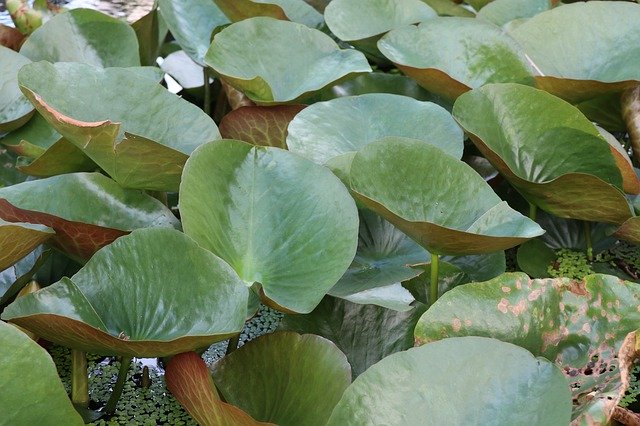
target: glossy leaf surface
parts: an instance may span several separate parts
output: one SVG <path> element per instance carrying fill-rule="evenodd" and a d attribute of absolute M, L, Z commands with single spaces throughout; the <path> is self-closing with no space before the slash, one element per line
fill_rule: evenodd
<path fill-rule="evenodd" d="M 304 109 L 305 105 L 280 105 L 278 106 L 263 107 L 257 106 L 247 106 L 239 108 L 230 112 L 224 116 L 220 123 L 219 129 L 223 138 L 241 140 L 255 145 L 266 146 L 272 146 L 287 149 L 286 139 L 288 132 L 288 127 L 290 123 L 298 113 Z"/>
<path fill-rule="evenodd" d="M 240 332 L 244 324 L 248 292 L 236 274 L 226 263 L 198 245 L 185 235 L 175 230 L 155 228 L 135 231 L 97 252 L 79 272 L 40 291 L 18 299 L 5 309 L 1 318 L 11 321 L 53 342 L 92 353 L 145 357 L 167 356 L 204 347 Z"/>
<path fill-rule="evenodd" d="M 428 90 L 451 100 L 455 100 L 462 93 L 488 83 L 503 82 L 513 82 L 527 84 L 533 84 L 532 72 L 517 44 L 498 27 L 479 20 L 461 18 L 443 17 L 424 22 L 418 26 L 409 26 L 391 31 L 378 42 L 378 47 L 382 53 L 406 74 Z M 438 49 L 425 49 L 424 46 L 438 46 Z"/>
<path fill-rule="evenodd" d="M 437 16 L 436 12 L 425 3 L 419 0 L 332 0 L 325 10 L 325 18 L 327 25 L 333 34 L 343 41 L 349 41 L 360 40 L 380 35 L 394 29 L 431 19 Z"/>
<path fill-rule="evenodd" d="M 341 425 L 381 424 L 390 425 L 424 424 L 426 418 L 431 424 L 500 425 L 565 425 L 569 423 L 571 412 L 571 399 L 567 381 L 558 368 L 544 358 L 536 358 L 525 349 L 493 339 L 474 337 L 447 339 L 391 355 L 374 365 L 356 379 L 346 391 L 331 415 L 328 425 Z"/>
<path fill-rule="evenodd" d="M 289 149 L 319 164 L 324 164 L 332 158 L 344 154 L 357 151 L 371 142 L 390 136 L 416 139 L 437 147 L 457 159 L 461 159 L 463 148 L 463 132 L 445 109 L 431 102 L 422 102 L 403 96 L 381 93 L 339 98 L 330 101 L 313 104 L 297 115 L 290 124 L 288 129 L 287 144 Z"/>
<path fill-rule="evenodd" d="M 89 9 L 76 9 L 56 15 L 35 31 L 29 37 L 21 47 L 20 53 L 33 61 L 66 62 L 79 62 L 101 67 L 122 67 L 139 66 L 140 62 L 137 37 L 134 31 L 127 23 L 97 11 Z"/>
<path fill-rule="evenodd" d="M 329 170 L 281 149 L 269 147 L 255 147 L 238 141 L 224 140 L 205 145 L 194 153 L 187 163 L 180 190 L 181 215 L 185 232 L 201 245 L 226 260 L 249 286 L 258 283 L 268 298 L 284 308 L 298 312 L 310 312 L 347 269 L 356 252 L 358 220 L 355 204 L 342 184 Z"/>
<path fill-rule="evenodd" d="M 355 155 L 350 172 L 351 190 L 359 201 L 388 220 L 431 252 L 443 254 L 476 254 L 492 252 L 514 246 L 543 233 L 539 226 L 507 206 L 471 167 L 436 148 L 415 140 L 388 138 L 367 145 Z M 401 198 L 397 194 L 407 194 Z"/>
<path fill-rule="evenodd" d="M 51 228 L 41 225 L 26 223 L 10 223 L 0 219 L 0 272 L 6 269 L 28 254 L 36 247 L 53 236 L 55 233 Z"/>
<path fill-rule="evenodd" d="M 170 93 L 153 81 L 127 69 L 116 68 L 100 69 L 81 64 L 69 63 L 51 64 L 40 62 L 23 68 L 19 77 L 23 92 L 35 103 L 38 110 L 53 127 L 94 161 L 122 186 L 155 190 L 177 190 L 182 167 L 187 157 L 198 145 L 221 137 L 214 122 L 196 106 Z M 71 81 L 75 90 L 68 90 Z"/>
<path fill-rule="evenodd" d="M 626 388 L 619 352 L 628 333 L 635 330 L 640 319 L 640 285 L 623 281 L 609 275 L 590 275 L 580 282 L 564 278 L 532 280 L 522 273 L 511 273 L 483 283 L 474 283 L 459 287 L 443 295 L 423 316 L 416 327 L 416 342 L 423 343 L 448 337 L 473 335 L 491 337 L 522 346 L 536 355 L 552 360 L 565 371 L 572 385 L 574 400 L 574 416 L 590 415 L 603 422 Z"/>
<path fill-rule="evenodd" d="M 331 342 L 321 337 L 309 334 L 301 335 L 291 332 L 279 332 L 265 335 L 249 342 L 239 349 L 221 359 L 211 366 L 214 381 L 225 400 L 245 411 L 257 420 L 276 423 L 281 426 L 310 425 L 325 425 L 331 411 L 351 381 L 351 369 L 344 354 Z"/>
<path fill-rule="evenodd" d="M 25 65 L 31 62 L 28 58 L 5 47 L 0 46 L 0 133 L 11 131 L 20 127 L 26 123 L 33 113 L 33 107 L 26 97 L 21 93 L 18 85 L 17 76 L 19 70 Z"/>
<path fill-rule="evenodd" d="M 234 22 L 241 21 L 250 18 L 263 16 L 283 20 L 287 20 L 299 23 L 313 28 L 320 27 L 323 23 L 323 16 L 305 1 L 293 0 L 213 0 L 224 13 Z"/>
<path fill-rule="evenodd" d="M 290 102 L 306 94 L 320 89 L 351 74 L 372 71 L 363 54 L 354 50 L 340 50 L 337 44 L 328 36 L 319 31 L 300 24 L 268 18 L 260 17 L 245 20 L 231 25 L 216 35 L 204 61 L 225 81 L 244 93 L 255 102 L 266 104 Z M 246 39 L 252 39 L 253 43 L 246 43 Z"/>
<path fill-rule="evenodd" d="M 74 409 L 58 376 L 55 365 L 51 358 L 46 351 L 24 333 L 13 326 L 0 321 L 0 391 L 2 395 L 0 402 L 0 409 L 3 425 L 60 424 L 75 426 L 84 424 L 81 418 Z"/>
<path fill-rule="evenodd" d="M 153 226 L 172 227 L 179 227 L 179 223 L 171 211 L 155 199 L 139 191 L 123 189 L 110 179 L 98 173 L 79 173 L 56 176 L 46 179 L 30 181 L 0 189 L 0 219 L 16 222 L 29 222 L 49 226 L 56 231 L 53 241 L 56 246 L 77 259 L 88 259 L 95 251 L 134 229 Z"/>
<path fill-rule="evenodd" d="M 632 216 L 621 189 L 636 190 L 638 181 L 637 177 L 625 175 L 625 182 L 612 153 L 613 149 L 599 133 L 596 127 L 573 106 L 545 92 L 521 85 L 507 84 L 496 84 L 477 89 L 460 97 L 456 102 L 453 112 L 455 118 L 470 135 L 477 147 L 492 163 L 529 201 L 550 212 L 561 217 L 621 223 Z"/>

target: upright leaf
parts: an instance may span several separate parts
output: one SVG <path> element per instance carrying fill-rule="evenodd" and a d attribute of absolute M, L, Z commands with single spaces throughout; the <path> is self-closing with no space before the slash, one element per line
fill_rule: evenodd
<path fill-rule="evenodd" d="M 323 16 L 312 7 L 304 1 L 296 0 L 213 0 L 233 22 L 241 21 L 249 18 L 263 16 L 283 20 L 287 20 L 305 25 L 314 28 L 319 28 L 323 23 Z"/>
<path fill-rule="evenodd" d="M 5 47 L 0 46 L 0 133 L 9 132 L 23 126 L 33 114 L 33 107 L 26 97 L 20 91 L 17 78 L 18 71 L 25 65 L 31 62 L 28 58 Z"/>
<path fill-rule="evenodd" d="M 10 223 L 0 219 L 0 272 L 6 269 L 28 254 L 36 247 L 53 236 L 55 233 L 51 228 L 41 225 L 26 223 Z"/>

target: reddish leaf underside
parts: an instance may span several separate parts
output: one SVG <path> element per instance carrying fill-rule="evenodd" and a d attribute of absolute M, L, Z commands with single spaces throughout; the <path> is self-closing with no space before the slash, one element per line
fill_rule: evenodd
<path fill-rule="evenodd" d="M 241 140 L 255 145 L 264 146 L 272 146 L 286 149 L 286 145 L 287 127 L 296 115 L 306 107 L 305 105 L 281 105 L 279 106 L 246 106 L 235 110 L 226 115 L 221 121 L 219 130 L 223 138 Z"/>

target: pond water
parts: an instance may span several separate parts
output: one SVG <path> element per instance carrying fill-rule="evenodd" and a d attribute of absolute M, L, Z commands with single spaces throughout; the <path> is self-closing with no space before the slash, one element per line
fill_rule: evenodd
<path fill-rule="evenodd" d="M 117 18 L 125 19 L 129 22 L 134 22 L 146 14 L 153 6 L 154 0 L 113 0 L 109 1 L 105 0 L 71 0 L 69 1 L 59 1 L 63 6 L 70 9 L 77 8 L 89 8 L 99 10 Z M 0 23 L 7 25 L 13 26 L 11 19 L 4 6 L 6 1 L 0 0 Z"/>

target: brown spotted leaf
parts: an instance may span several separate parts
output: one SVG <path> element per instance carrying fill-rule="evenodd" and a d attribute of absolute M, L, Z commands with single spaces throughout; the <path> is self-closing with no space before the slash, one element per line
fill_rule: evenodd
<path fill-rule="evenodd" d="M 49 227 L 41 225 L 26 223 L 10 223 L 0 219 L 0 271 L 4 270 L 28 254 L 36 247 L 54 235 L 54 231 Z"/>
<path fill-rule="evenodd" d="M 282 105 L 269 107 L 259 106 L 248 106 L 242 107 L 231 112 L 224 117 L 220 123 L 219 129 L 223 138 L 241 140 L 255 145 L 266 146 L 273 146 L 286 149 L 287 128 L 289 124 L 297 114 L 306 107 L 303 105 Z"/>
<path fill-rule="evenodd" d="M 637 329 L 640 319 L 640 285 L 606 275 L 590 275 L 582 281 L 575 281 L 565 278 L 532 280 L 524 273 L 509 273 L 486 282 L 469 284 L 455 288 L 443 295 L 420 319 L 415 330 L 416 343 L 421 344 L 449 337 L 468 336 L 492 337 L 524 347 L 534 354 L 552 360 L 564 370 L 572 385 L 574 404 L 573 420 L 590 424 L 605 424 L 626 388 L 628 372 L 619 355 L 628 334 Z"/>

